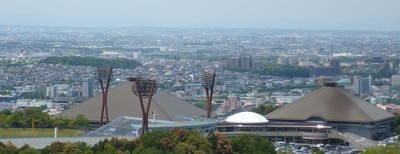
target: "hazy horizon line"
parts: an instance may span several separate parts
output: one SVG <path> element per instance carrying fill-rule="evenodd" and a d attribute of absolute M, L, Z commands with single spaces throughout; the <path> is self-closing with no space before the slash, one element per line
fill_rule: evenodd
<path fill-rule="evenodd" d="M 316 20 L 312 19 L 308 20 L 303 20 L 283 18 L 268 18 L 246 19 L 231 20 L 227 19 L 215 20 L 207 20 L 192 22 L 184 21 L 180 22 L 169 20 L 163 20 L 129 17 L 119 16 L 121 17 L 67 17 L 61 18 L 47 15 L 43 16 L 38 16 L 34 15 L 30 16 L 20 15 L 7 15 L 9 16 L 0 15 L 0 25 L 10 25 L 33 26 L 66 27 L 75 27 L 90 28 L 109 27 L 113 28 L 124 27 L 154 27 L 177 28 L 216 28 L 239 29 L 276 29 L 299 30 L 341 30 L 364 31 L 384 31 L 388 32 L 393 31 L 400 31 L 400 19 L 394 18 L 373 18 L 369 19 L 347 20 L 332 21 L 326 20 Z"/>
<path fill-rule="evenodd" d="M 87 29 L 103 29 L 112 28 L 110 29 L 125 28 L 131 29 L 139 28 L 160 29 L 214 29 L 224 29 L 229 30 L 229 29 L 233 30 L 237 29 L 238 30 L 244 30 L 248 29 L 253 30 L 267 30 L 288 31 L 342 31 L 363 32 L 400 32 L 400 30 L 387 30 L 365 29 L 348 29 L 342 28 L 344 29 L 336 28 L 329 29 L 315 28 L 311 29 L 299 28 L 289 28 L 257 27 L 234 27 L 212 26 L 191 27 L 175 26 L 142 26 L 138 25 L 126 26 L 86 26 L 64 25 L 44 25 L 22 24 L 0 24 L 0 27 L 30 27 L 35 28 L 33 27 L 60 28 L 66 28 Z"/>

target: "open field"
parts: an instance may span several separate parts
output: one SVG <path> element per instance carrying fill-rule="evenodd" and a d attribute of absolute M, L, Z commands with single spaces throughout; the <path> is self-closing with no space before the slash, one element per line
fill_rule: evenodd
<path fill-rule="evenodd" d="M 54 128 L 34 128 L 36 129 L 28 128 L 11 128 L 7 129 L 0 129 L 0 138 L 14 138 L 33 137 L 54 137 Z M 58 129 L 58 137 L 73 137 L 82 135 L 84 132 L 84 131 L 72 129 Z"/>

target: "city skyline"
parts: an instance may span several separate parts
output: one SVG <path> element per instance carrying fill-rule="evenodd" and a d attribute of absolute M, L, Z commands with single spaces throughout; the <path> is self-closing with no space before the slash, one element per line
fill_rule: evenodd
<path fill-rule="evenodd" d="M 376 0 L 355 0 L 351 1 L 339 0 L 328 0 L 322 1 L 314 0 L 300 1 L 256 0 L 252 1 L 236 0 L 228 1 L 194 0 L 190 1 L 182 0 L 175 0 L 163 1 L 159 0 L 139 1 L 134 1 L 122 0 L 115 2 L 101 0 L 71 1 L 60 1 L 40 0 L 36 1 L 8 0 L 4 0 L 0 6 L 0 24 L 5 25 L 53 26 L 94 27 L 138 27 L 136 26 L 191 28 L 208 27 L 235 28 L 269 28 L 292 29 L 329 29 L 364 30 L 395 31 L 400 31 L 400 11 L 396 7 L 400 5 L 400 1 L 388 0 L 384 2 Z"/>

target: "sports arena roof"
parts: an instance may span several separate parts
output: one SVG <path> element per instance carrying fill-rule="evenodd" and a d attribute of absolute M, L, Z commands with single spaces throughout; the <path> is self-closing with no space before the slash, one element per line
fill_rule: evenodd
<path fill-rule="evenodd" d="M 230 123 L 262 123 L 266 123 L 269 121 L 266 118 L 259 114 L 252 112 L 245 111 L 247 112 L 243 112 L 237 113 L 226 118 L 224 121 Z"/>
<path fill-rule="evenodd" d="M 270 120 L 296 120 L 305 121 L 310 118 L 314 117 L 318 117 L 324 119 L 325 121 L 338 122 L 358 122 L 367 123 L 376 122 L 389 119 L 394 117 L 394 115 L 371 104 L 365 101 L 358 97 L 353 95 L 346 91 L 340 88 L 335 86 L 334 84 L 330 84 L 323 87 L 293 102 L 288 105 L 274 111 L 265 116 Z"/>
<path fill-rule="evenodd" d="M 155 112 L 155 118 L 160 120 L 175 121 L 184 121 L 186 120 L 179 117 L 184 116 L 203 116 L 207 113 L 205 111 L 195 106 L 166 93 L 159 89 L 153 97 L 149 112 L 149 116 L 152 116 L 152 112 Z M 108 95 L 108 109 L 110 122 L 120 116 L 142 117 L 142 113 L 139 101 L 139 98 L 132 93 L 132 82 L 127 82 L 109 90 Z M 99 122 L 100 118 L 102 103 L 102 95 L 97 96 L 70 108 L 56 116 L 60 116 L 70 118 L 75 118 L 77 115 L 82 114 L 91 121 L 95 122 Z M 144 103 L 147 104 L 147 99 L 143 99 Z"/>

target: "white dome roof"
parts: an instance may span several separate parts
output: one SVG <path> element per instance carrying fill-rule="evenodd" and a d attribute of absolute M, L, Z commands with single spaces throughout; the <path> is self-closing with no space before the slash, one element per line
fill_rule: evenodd
<path fill-rule="evenodd" d="M 235 115 L 228 116 L 225 120 L 225 122 L 234 123 L 266 123 L 269 121 L 266 118 L 259 114 L 253 112 L 249 112 L 245 111 L 247 112 L 242 112 L 234 114 Z"/>

